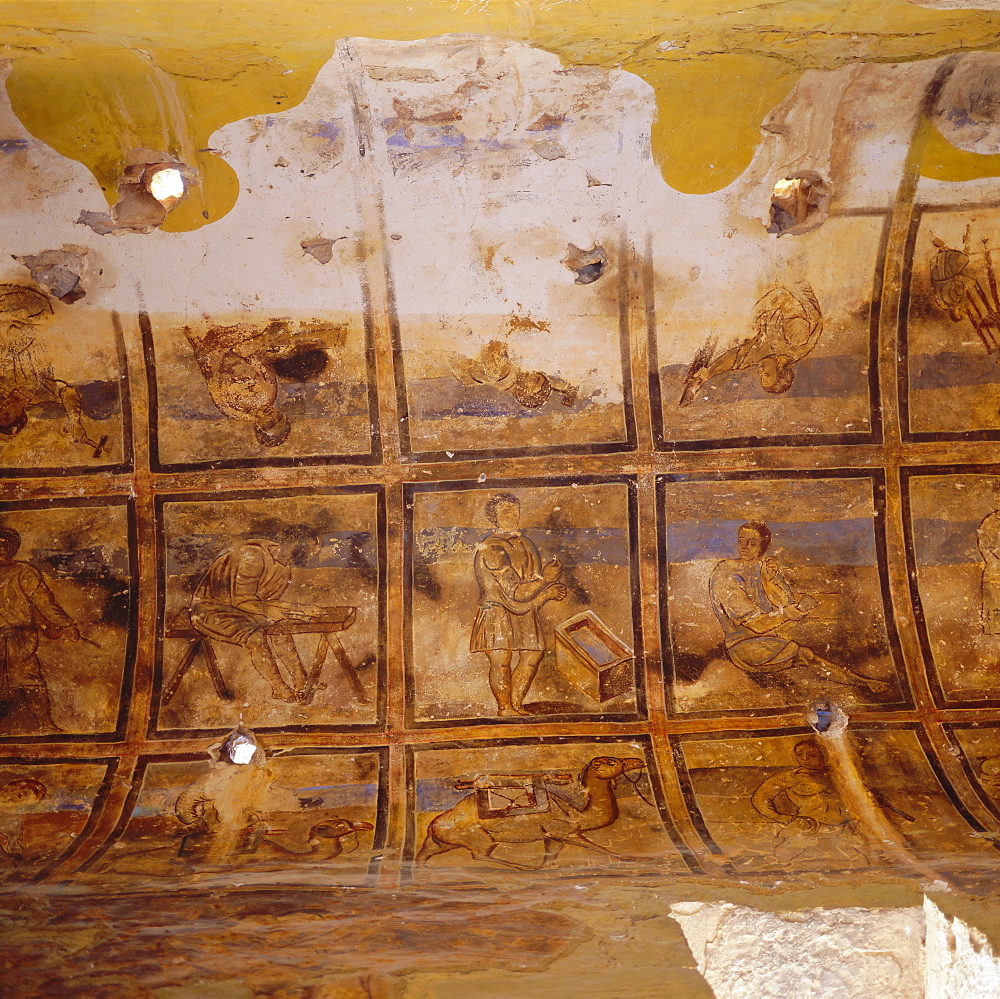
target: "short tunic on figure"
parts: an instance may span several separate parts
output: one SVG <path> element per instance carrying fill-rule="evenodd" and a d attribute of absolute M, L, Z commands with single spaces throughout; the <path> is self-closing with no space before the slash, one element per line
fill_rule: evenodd
<path fill-rule="evenodd" d="M 504 536 L 493 534 L 477 546 L 473 568 L 480 588 L 480 605 L 473 625 L 470 643 L 470 652 L 484 652 L 500 650 L 517 651 L 544 651 L 538 616 L 531 602 L 518 593 L 523 584 L 541 584 L 541 557 L 534 544 L 519 534 Z M 539 586 L 528 586 L 535 594 Z"/>

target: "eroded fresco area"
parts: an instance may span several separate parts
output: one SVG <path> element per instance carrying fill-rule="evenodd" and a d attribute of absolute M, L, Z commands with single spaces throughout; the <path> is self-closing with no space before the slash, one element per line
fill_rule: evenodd
<path fill-rule="evenodd" d="M 27 736 L 38 738 L 66 733 L 77 739 L 124 732 L 123 694 L 131 683 L 135 657 L 134 508 L 129 499 L 106 497 L 101 501 L 72 499 L 4 503 L 0 534 L 6 631 L 4 641 L 4 686 L 6 709 L 0 722 L 0 736 L 6 743 Z"/>
<path fill-rule="evenodd" d="M 316 81 L 307 100 L 289 113 L 256 117 L 229 125 L 217 135 L 218 150 L 242 176 L 260 178 L 242 186 L 240 206 L 201 240 L 191 241 L 187 263 L 172 267 L 166 285 L 142 286 L 148 318 L 142 321 L 145 352 L 154 359 L 149 369 L 153 460 L 155 467 L 182 468 L 223 463 L 233 467 L 323 461 L 370 461 L 379 455 L 378 427 L 371 422 L 375 404 L 364 254 L 360 164 L 350 96 L 344 75 L 333 64 Z M 195 288 L 189 284 L 194 271 L 217 255 L 229 261 L 215 279 Z M 326 184 L 332 195 L 317 198 L 307 182 Z M 256 237 L 246 228 L 249 216 L 262 228 Z"/>
<path fill-rule="evenodd" d="M 179 147 L 135 152 L 128 189 L 110 212 L 93 177 L 0 112 L 4 251 L 0 271 L 0 715 L 0 880 L 122 891 L 280 886 L 492 891 L 516 878 L 551 887 L 568 878 L 742 880 L 757 886 L 890 876 L 986 893 L 999 842 L 1000 468 L 996 454 L 1000 188 L 992 181 L 921 178 L 914 143 L 937 141 L 991 156 L 992 110 L 975 136 L 956 123 L 994 64 L 976 55 L 808 72 L 767 117 L 753 162 L 718 193 L 683 194 L 665 185 L 650 153 L 654 92 L 629 72 L 574 66 L 522 42 L 455 34 L 411 43 L 344 38 L 298 106 L 226 124 L 210 146 L 240 181 L 235 208 L 210 224 L 175 233 L 125 212 L 148 171 L 181 164 L 188 207 L 200 192 Z M 537 922 L 557 943 L 512 943 L 525 967 L 538 967 L 584 934 L 548 911 Z"/>
<path fill-rule="evenodd" d="M 460 37 L 388 47 L 372 40 L 344 43 L 358 97 L 368 107 L 361 127 L 373 149 L 367 175 L 379 186 L 388 278 L 392 283 L 401 447 L 405 452 L 440 456 L 539 452 L 564 444 L 615 451 L 632 440 L 621 318 L 628 208 L 622 176 L 636 173 L 642 153 L 648 102 L 642 84 L 627 74 L 563 66 L 556 57 L 520 44 Z"/>
<path fill-rule="evenodd" d="M 195 876 L 225 884 L 225 875 L 237 871 L 251 875 L 290 871 L 293 880 L 307 871 L 322 880 L 332 878 L 337 885 L 364 883 L 372 850 L 384 840 L 384 801 L 380 801 L 380 754 L 333 751 L 291 754 L 267 760 L 259 750 L 249 763 L 236 765 L 229 759 L 175 761 L 158 757 L 140 760 L 141 779 L 127 826 L 86 864 L 80 876 L 84 883 L 148 884 L 158 879 L 174 879 Z"/>

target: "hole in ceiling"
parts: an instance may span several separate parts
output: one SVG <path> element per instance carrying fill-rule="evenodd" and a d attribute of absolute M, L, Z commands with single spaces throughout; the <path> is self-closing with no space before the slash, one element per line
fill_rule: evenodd
<path fill-rule="evenodd" d="M 178 200 L 184 196 L 185 192 L 184 178 L 179 169 L 168 167 L 156 171 L 148 180 L 148 190 L 156 199 L 166 206 L 171 202 Z"/>
<path fill-rule="evenodd" d="M 226 738 L 220 748 L 220 753 L 223 758 L 236 765 L 246 765 L 250 763 L 259 748 L 251 733 L 238 729 Z"/>
<path fill-rule="evenodd" d="M 812 171 L 804 171 L 778 180 L 772 190 L 767 231 L 778 235 L 810 231 L 822 223 L 827 216 L 831 194 L 829 185 L 819 174 Z"/>
<path fill-rule="evenodd" d="M 169 213 L 185 196 L 190 188 L 197 180 L 197 173 L 189 166 L 160 151 L 135 148 L 128 153 L 119 183 L 117 204 L 107 213 L 83 211 L 77 221 L 100 234 L 127 232 L 149 233 L 161 226 Z"/>

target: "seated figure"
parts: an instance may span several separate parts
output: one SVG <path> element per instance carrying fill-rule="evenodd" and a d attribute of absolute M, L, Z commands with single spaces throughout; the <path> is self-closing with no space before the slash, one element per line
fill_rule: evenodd
<path fill-rule="evenodd" d="M 726 649 L 731 662 L 750 675 L 776 673 L 796 667 L 803 667 L 822 680 L 844 685 L 863 685 L 873 693 L 883 693 L 892 689 L 890 684 L 828 661 L 785 635 L 786 628 L 807 616 L 819 604 L 808 594 L 796 599 L 774 558 L 765 555 L 771 541 L 771 531 L 763 522 L 751 521 L 739 527 L 737 543 L 739 557 L 718 562 L 710 577 L 709 590 L 712 607 L 723 629 Z"/>

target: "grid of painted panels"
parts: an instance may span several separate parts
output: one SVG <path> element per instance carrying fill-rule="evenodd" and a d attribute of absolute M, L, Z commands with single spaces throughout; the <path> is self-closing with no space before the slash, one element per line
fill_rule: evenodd
<path fill-rule="evenodd" d="M 310 807 L 351 826 L 338 877 L 393 882 L 415 857 L 431 869 L 486 863 L 495 845 L 481 823 L 512 806 L 527 818 L 564 799 L 576 816 L 616 797 L 617 817 L 590 832 L 591 846 L 554 847 L 549 862 L 572 867 L 626 852 L 677 873 L 765 874 L 885 865 L 845 821 L 824 841 L 798 841 L 780 809 L 797 780 L 826 781 L 805 716 L 811 702 L 833 699 L 850 713 L 849 741 L 860 769 L 913 859 L 955 878 L 991 861 L 1000 831 L 1000 625 L 989 624 L 993 582 L 984 559 L 997 508 L 997 370 L 968 346 L 974 323 L 934 312 L 928 218 L 947 238 L 999 210 L 915 206 L 907 220 L 883 212 L 856 217 L 876 246 L 863 320 L 853 426 L 808 426 L 809 406 L 828 412 L 816 389 L 784 399 L 771 434 L 750 407 L 736 413 L 719 391 L 685 425 L 677 391 L 682 370 L 662 361 L 664 311 L 655 289 L 656 262 L 623 241 L 607 280 L 616 282 L 621 366 L 620 431 L 595 440 L 490 446 L 488 433 L 463 447 L 451 413 L 434 446 L 427 407 L 416 444 L 391 281 L 365 298 L 367 443 L 348 456 L 317 453 L 197 461 L 165 459 L 152 316 L 116 316 L 127 364 L 122 463 L 96 471 L 67 468 L 55 479 L 20 470 L 3 485 L 2 523 L 17 526 L 33 551 L 78 548 L 80 559 L 47 563 L 52 591 L 88 627 L 62 677 L 49 672 L 60 636 L 43 634 L 38 653 L 52 705 L 52 727 L 0 735 L 6 766 L 47 788 L 46 805 L 24 821 L 32 839 L 56 845 L 15 874 L 22 880 L 192 876 L 206 860 L 195 829 L 176 826 L 180 795 L 219 781 L 208 750 L 240 723 L 253 731 L 268 755 L 268 779 L 288 795 L 273 810 L 296 835 L 341 839 L 304 822 Z M 189 619 L 193 591 L 220 553 L 303 523 L 321 542 L 294 569 L 292 591 L 301 602 L 353 608 L 352 622 L 333 642 L 314 632 L 293 640 L 311 678 L 308 702 L 277 699 L 245 644 L 205 643 Z M 556 595 L 534 612 L 546 637 L 520 713 L 499 714 L 489 655 L 469 643 L 485 598 L 476 574 L 493 531 L 490 503 L 516 501 L 520 532 L 541 560 L 562 566 Z M 729 653 L 718 594 L 746 521 L 767 523 L 776 564 L 791 586 L 814 596 L 815 611 L 776 644 L 812 650 L 842 671 L 762 669 Z M 455 848 L 434 833 L 436 819 L 467 807 L 478 838 Z M 583 654 L 565 622 L 583 622 L 598 666 L 618 657 L 615 676 L 580 673 Z M 542 846 L 498 856 L 540 864 Z M 899 261 L 903 281 L 882 286 Z M 257 864 L 261 845 L 240 848 Z M 166 860 L 150 860 L 150 840 Z M 848 212 L 828 224 L 850 226 Z"/>

